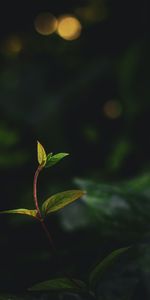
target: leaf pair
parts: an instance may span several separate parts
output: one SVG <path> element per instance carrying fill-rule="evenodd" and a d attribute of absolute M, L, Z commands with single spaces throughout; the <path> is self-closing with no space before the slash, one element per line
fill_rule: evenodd
<path fill-rule="evenodd" d="M 68 190 L 70 191 L 66 191 L 58 193 L 52 196 L 45 201 L 42 206 L 42 211 L 45 217 L 47 214 L 52 213 L 61 209 L 67 205 L 82 197 L 85 193 L 84 191 L 78 190 Z M 20 214 L 28 215 L 35 218 L 38 218 L 37 214 L 37 210 L 32 210 L 21 208 L 22 209 L 18 209 L 8 210 L 0 212 L 1 213 Z"/>
<path fill-rule="evenodd" d="M 34 291 L 55 291 L 70 290 L 79 292 L 82 291 L 86 291 L 90 292 L 91 291 L 93 292 L 98 282 L 102 276 L 115 261 L 120 255 L 127 251 L 130 247 L 125 247 L 113 251 L 93 268 L 89 275 L 89 279 L 87 285 L 85 282 L 75 279 L 65 278 L 67 277 L 62 278 L 58 278 L 49 280 L 36 284 L 29 289 L 29 290 Z"/>
<path fill-rule="evenodd" d="M 38 142 L 37 143 L 37 156 L 39 164 L 40 165 L 47 168 L 52 166 L 58 163 L 60 160 L 69 155 L 68 153 L 60 153 L 53 155 L 53 153 L 50 153 L 47 155 L 43 146 Z"/>

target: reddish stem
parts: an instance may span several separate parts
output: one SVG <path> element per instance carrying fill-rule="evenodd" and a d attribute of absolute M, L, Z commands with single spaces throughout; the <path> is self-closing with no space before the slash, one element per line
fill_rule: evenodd
<path fill-rule="evenodd" d="M 50 234 L 46 226 L 42 217 L 41 212 L 39 208 L 38 200 L 37 195 L 37 182 L 40 171 L 44 168 L 43 167 L 42 165 L 39 165 L 36 171 L 34 176 L 33 191 L 34 201 L 37 212 L 37 217 L 40 222 L 42 226 L 42 227 L 46 234 L 50 244 L 53 249 L 55 250 L 55 247 Z"/>
<path fill-rule="evenodd" d="M 34 176 L 33 191 L 35 205 L 37 212 L 37 217 L 40 222 L 43 229 L 44 230 L 49 242 L 51 247 L 57 254 L 56 249 L 56 248 L 54 244 L 48 229 L 42 217 L 39 207 L 37 195 L 37 182 L 40 171 L 44 168 L 43 167 L 42 165 L 39 165 L 36 171 Z M 75 281 L 71 278 L 69 279 L 78 286 L 77 282 Z M 69 274 L 66 273 L 66 277 L 71 277 L 67 275 Z"/>
<path fill-rule="evenodd" d="M 33 189 L 33 193 L 35 205 L 38 215 L 39 219 L 40 219 L 42 218 L 38 203 L 37 194 L 37 182 L 38 176 L 43 167 L 44 166 L 39 165 L 35 173 L 34 178 Z"/>
<path fill-rule="evenodd" d="M 50 246 L 54 249 L 52 250 L 56 250 L 55 246 L 52 239 L 48 229 L 47 230 L 47 226 L 45 224 L 43 219 L 41 217 L 40 221 L 44 231 L 45 231 L 46 234 L 50 244 Z"/>

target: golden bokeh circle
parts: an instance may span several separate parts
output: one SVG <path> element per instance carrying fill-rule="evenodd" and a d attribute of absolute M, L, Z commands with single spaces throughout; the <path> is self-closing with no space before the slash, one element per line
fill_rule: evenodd
<path fill-rule="evenodd" d="M 57 34 L 61 37 L 66 40 L 70 40 L 71 41 L 76 39 L 80 36 L 82 28 L 80 21 L 75 17 L 71 15 L 63 15 L 58 18 L 58 21 Z"/>
<path fill-rule="evenodd" d="M 47 36 L 55 32 L 57 28 L 57 20 L 51 13 L 47 12 L 43 12 L 43 13 L 38 14 L 35 19 L 34 24 L 35 29 L 39 34 Z"/>

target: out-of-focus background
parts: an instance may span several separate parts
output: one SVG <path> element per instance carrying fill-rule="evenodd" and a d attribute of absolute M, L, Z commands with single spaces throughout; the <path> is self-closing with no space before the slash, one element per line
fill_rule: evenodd
<path fill-rule="evenodd" d="M 81 0 L 8 1 L 1 4 L 0 17 L 0 152 L 0 210 L 24 207 L 34 209 L 32 190 L 33 177 L 37 166 L 36 141 L 40 141 L 48 152 L 69 152 L 70 156 L 65 159 L 58 165 L 42 173 L 39 182 L 38 191 L 40 203 L 51 194 L 76 187 L 87 191 L 87 196 L 50 217 L 47 222 L 59 253 L 56 261 L 50 254 L 47 242 L 39 224 L 28 217 L 0 215 L 0 291 L 24 290 L 36 282 L 61 275 L 66 269 L 73 277 L 85 279 L 91 266 L 114 249 L 133 244 L 133 249 L 107 275 L 98 288 L 98 299 L 123 299 L 149 299 L 150 295 L 149 287 L 150 259 L 149 251 L 150 207 L 150 162 L 149 158 L 150 146 L 149 137 L 150 115 L 150 90 L 149 81 L 150 55 L 148 3 L 146 0 L 141 1 Z"/>

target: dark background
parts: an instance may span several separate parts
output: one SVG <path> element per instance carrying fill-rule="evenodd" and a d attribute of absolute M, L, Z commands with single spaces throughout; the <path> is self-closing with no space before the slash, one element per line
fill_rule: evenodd
<path fill-rule="evenodd" d="M 32 189 L 33 176 L 37 166 L 36 143 L 38 139 L 44 146 L 47 152 L 69 152 L 70 156 L 55 167 L 44 171 L 39 181 L 39 193 L 40 203 L 53 193 L 76 187 L 87 190 L 87 196 L 47 219 L 47 224 L 51 232 L 58 250 L 58 257 L 53 257 L 48 248 L 48 244 L 39 224 L 28 217 L 1 215 L 0 220 L 0 285 L 1 291 L 23 291 L 34 283 L 62 275 L 66 269 L 73 277 L 85 279 L 91 266 L 114 249 L 132 244 L 133 248 L 106 277 L 100 288 L 98 299 L 150 299 L 148 285 L 150 266 L 149 246 L 150 196 L 149 154 L 150 150 L 149 135 L 150 90 L 149 85 L 150 53 L 148 1 L 141 1 L 79 0 L 43 1 L 7 1 L 1 3 L 0 16 L 0 128 L 0 179 L 1 185 L 0 210 L 21 207 L 34 208 Z M 73 15 L 80 21 L 82 28 L 79 38 L 69 41 L 62 38 L 56 33 L 46 36 L 39 34 L 34 27 L 34 22 L 37 15 L 43 12 L 49 12 L 57 18 L 65 14 Z"/>

